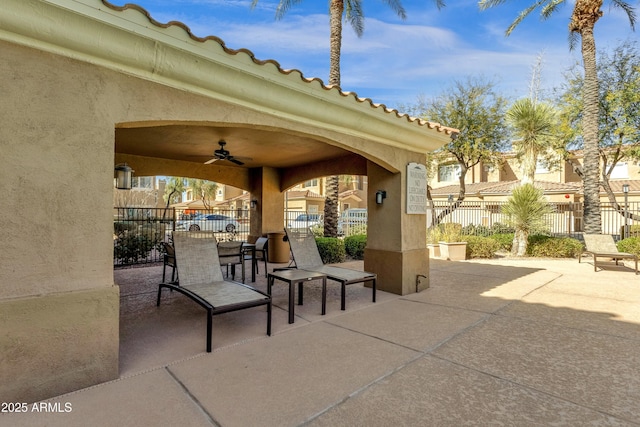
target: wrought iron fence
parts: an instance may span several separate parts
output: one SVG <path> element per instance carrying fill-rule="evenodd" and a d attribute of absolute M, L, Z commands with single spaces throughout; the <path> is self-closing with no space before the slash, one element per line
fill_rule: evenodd
<path fill-rule="evenodd" d="M 114 265 L 120 266 L 161 262 L 164 256 L 164 250 L 163 243 L 170 240 L 171 232 L 175 230 L 203 230 L 214 231 L 219 241 L 232 240 L 246 240 L 249 232 L 249 221 L 248 210 L 185 210 L 154 208 L 116 207 L 114 211 Z"/>
<path fill-rule="evenodd" d="M 366 209 L 356 208 L 351 209 L 347 209 L 340 214 L 338 218 L 338 237 L 344 237 L 359 234 L 367 234 L 367 213 Z M 296 229 L 303 228 L 310 228 L 318 235 L 322 235 L 324 228 L 324 216 L 322 213 L 305 211 L 295 211 L 289 210 L 285 212 L 285 227 Z"/>
<path fill-rule="evenodd" d="M 463 201 L 461 205 L 452 212 L 444 216 L 442 223 L 452 222 L 460 224 L 468 230 L 475 230 L 496 229 L 508 222 L 506 217 L 502 212 L 502 206 L 507 202 L 495 202 Z M 546 221 L 549 233 L 560 236 L 579 237 L 583 232 L 583 205 L 579 203 L 550 203 L 554 212 L 546 216 Z M 602 233 L 612 235 L 618 240 L 623 234 L 625 222 L 623 213 L 617 211 L 612 203 L 601 203 Z M 427 226 L 433 224 L 433 217 L 441 214 L 452 206 L 449 202 L 435 201 L 433 205 L 433 210 L 428 210 L 427 219 Z M 629 202 L 628 211 L 633 214 L 640 214 L 640 202 Z M 629 227 L 634 224 L 633 219 L 628 219 L 627 223 Z M 619 204 L 624 210 L 624 203 Z"/>

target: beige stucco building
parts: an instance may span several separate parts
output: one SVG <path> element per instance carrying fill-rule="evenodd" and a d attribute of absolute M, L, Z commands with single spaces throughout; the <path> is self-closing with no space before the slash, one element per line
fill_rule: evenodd
<path fill-rule="evenodd" d="M 510 195 L 513 186 L 518 184 L 522 176 L 521 166 L 513 153 L 505 153 L 499 166 L 486 166 L 481 163 L 468 170 L 464 180 L 466 189 L 465 200 L 472 201 L 506 201 Z M 582 179 L 576 172 L 575 167 L 583 164 L 583 154 L 580 150 L 569 153 L 568 159 L 562 159 L 552 166 L 539 162 L 535 175 L 536 184 L 542 189 L 550 202 L 563 202 L 582 203 L 583 199 Z M 628 159 L 617 163 L 612 171 L 609 183 L 616 199 L 621 203 L 624 197 L 622 185 L 629 185 L 628 201 L 640 201 L 640 162 Z M 433 164 L 433 174 L 429 183 L 433 200 L 447 200 L 450 194 L 456 199 L 459 191 L 459 174 L 460 168 L 454 160 Z M 605 191 L 601 186 L 600 198 L 602 202 L 610 201 Z"/>
<path fill-rule="evenodd" d="M 246 190 L 258 201 L 251 218 L 251 236 L 282 230 L 284 190 L 313 177 L 341 174 L 367 175 L 370 232 L 365 257 L 365 268 L 378 274 L 380 289 L 401 294 L 415 292 L 416 274 L 429 275 L 424 231 L 426 216 L 406 214 L 407 163 L 425 163 L 425 153 L 444 145 L 455 131 L 437 124 L 411 119 L 364 98 L 304 77 L 298 70 L 282 70 L 275 61 L 260 61 L 248 50 L 231 50 L 217 37 L 197 38 L 181 24 L 162 25 L 135 6 L 116 7 L 103 0 L 3 0 L 0 16 L 0 86 L 3 98 L 0 108 L 1 189 L 6 198 L 0 206 L 0 222 L 4 233 L 0 280 L 0 392 L 4 401 L 34 401 L 118 378 L 119 292 L 113 278 L 113 166 L 126 161 L 141 176 L 180 176 L 207 179 Z M 223 161 L 208 165 L 197 159 L 211 155 L 221 138 L 234 155 L 252 158 L 241 167 Z M 382 205 L 374 204 L 375 190 L 386 190 L 387 198 Z"/>

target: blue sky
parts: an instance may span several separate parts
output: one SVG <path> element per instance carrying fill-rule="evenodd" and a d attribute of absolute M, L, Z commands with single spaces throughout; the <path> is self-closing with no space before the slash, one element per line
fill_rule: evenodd
<path fill-rule="evenodd" d="M 562 81 L 564 72 L 573 64 L 580 62 L 579 45 L 573 53 L 569 51 L 567 26 L 574 2 L 569 0 L 551 19 L 541 22 L 537 13 L 524 20 L 508 38 L 503 33 L 524 6 L 530 5 L 533 0 L 513 0 L 505 5 L 482 12 L 477 9 L 477 0 L 449 0 L 446 7 L 439 12 L 431 0 L 403 0 L 408 19 L 402 21 L 382 0 L 367 0 L 363 2 L 366 29 L 359 39 L 348 24 L 344 24 L 341 63 L 341 88 L 393 108 L 414 103 L 419 96 L 430 98 L 444 92 L 456 80 L 464 80 L 468 76 L 482 76 L 496 83 L 500 93 L 512 99 L 528 95 L 532 69 L 539 56 L 543 61 L 541 91 L 548 92 Z M 297 68 L 307 77 L 318 77 L 327 83 L 329 63 L 329 41 L 328 1 L 302 0 L 279 21 L 274 18 L 278 1 L 260 0 L 252 11 L 249 0 L 131 0 L 147 10 L 155 20 L 165 23 L 174 20 L 184 22 L 196 36 L 216 35 L 231 49 L 248 48 L 260 59 L 275 59 L 284 69 Z M 610 2 L 605 1 L 604 16 L 596 25 L 597 49 L 608 49 L 627 39 L 638 39 L 638 33 L 632 31 L 626 16 L 620 9 L 609 9 Z M 111 0 L 112 4 L 121 5 L 125 3 Z M 638 8 L 638 2 L 630 0 L 631 4 Z"/>

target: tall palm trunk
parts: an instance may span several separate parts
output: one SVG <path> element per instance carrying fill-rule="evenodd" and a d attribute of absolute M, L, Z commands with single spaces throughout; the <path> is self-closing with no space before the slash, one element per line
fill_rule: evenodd
<path fill-rule="evenodd" d="M 600 165 L 598 133 L 599 105 L 598 94 L 598 84 L 596 64 L 596 49 L 593 31 L 596 19 L 592 19 L 581 27 L 582 56 L 585 70 L 583 91 L 584 107 L 583 118 L 584 160 L 584 176 L 583 180 L 584 190 L 584 232 L 591 234 L 600 234 L 602 229 L 600 209 L 599 189 L 600 185 L 599 178 Z M 597 3 L 601 5 L 603 1 L 587 2 L 588 3 Z M 592 8 L 590 13 L 594 13 Z"/>
<path fill-rule="evenodd" d="M 344 4 L 343 0 L 331 0 L 330 5 L 330 62 L 329 85 L 340 86 L 340 63 L 342 23 L 342 18 L 344 10 Z M 331 176 L 326 179 L 326 194 L 324 212 L 324 237 L 337 237 L 338 233 L 339 176 Z"/>

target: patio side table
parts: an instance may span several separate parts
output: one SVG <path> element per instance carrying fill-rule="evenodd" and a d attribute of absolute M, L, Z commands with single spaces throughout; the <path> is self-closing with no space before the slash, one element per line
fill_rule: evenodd
<path fill-rule="evenodd" d="M 288 283 L 289 287 L 289 302 L 288 300 L 289 316 L 288 323 L 290 324 L 294 323 L 294 300 L 295 284 L 298 284 L 298 305 L 303 305 L 303 283 L 314 280 L 322 280 L 322 315 L 326 315 L 326 275 L 321 273 L 299 269 L 289 269 L 277 271 L 268 274 L 268 290 L 267 292 L 270 296 L 275 279 Z"/>

